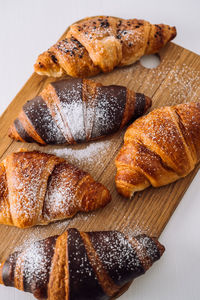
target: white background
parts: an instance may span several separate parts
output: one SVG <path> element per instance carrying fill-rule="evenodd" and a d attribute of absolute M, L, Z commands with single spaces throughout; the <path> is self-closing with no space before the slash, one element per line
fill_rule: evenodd
<path fill-rule="evenodd" d="M 155 23 L 165 23 L 171 25 L 176 25 L 178 33 L 175 43 L 199 54 L 200 44 L 200 0 L 183 1 L 167 0 L 163 1 L 121 0 L 82 1 L 74 0 L 12 0 L 0 0 L 0 83 L 1 89 L 0 114 L 4 111 L 15 95 L 22 87 L 33 71 L 33 65 L 38 54 L 44 51 L 56 41 L 64 31 L 68 25 L 84 17 L 103 14 L 129 18 L 142 18 Z M 200 191 L 199 186 L 200 174 L 199 172 L 169 222 L 162 235 L 160 240 L 166 247 L 166 251 L 161 260 L 157 263 L 143 276 L 136 280 L 129 290 L 120 299 L 127 300 L 200 300 L 200 292 L 199 274 L 200 266 Z M 33 299 L 31 295 L 10 288 L 0 286 L 0 300 L 18 300 Z"/>

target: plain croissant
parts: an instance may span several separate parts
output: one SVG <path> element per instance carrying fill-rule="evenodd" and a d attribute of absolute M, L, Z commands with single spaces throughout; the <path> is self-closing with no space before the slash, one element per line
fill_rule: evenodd
<path fill-rule="evenodd" d="M 116 158 L 115 162 L 117 167 L 116 182 L 117 190 L 126 197 L 131 197 L 134 192 L 142 190 L 151 185 L 157 187 L 170 183 L 189 174 L 200 160 L 200 103 L 189 103 L 169 107 L 165 107 L 154 110 L 147 115 L 135 121 L 126 131 L 124 139 L 124 144 Z"/>
<path fill-rule="evenodd" d="M 23 149 L 22 152 L 13 153 L 7 156 L 0 165 L 0 224 L 13 225 L 21 228 L 30 227 L 36 225 L 44 225 L 54 221 L 72 217 L 79 211 L 88 212 L 104 206 L 111 200 L 110 192 L 101 184 L 97 182 L 87 173 L 77 168 L 61 158 L 48 154 L 36 151 L 29 152 Z"/>
<path fill-rule="evenodd" d="M 54 45 L 47 51 L 41 54 L 38 58 L 34 66 L 36 72 L 41 75 L 57 77 L 67 74 L 73 77 L 82 77 L 93 76 L 102 71 L 107 73 L 117 66 L 124 66 L 132 64 L 145 54 L 151 54 L 157 52 L 176 36 L 176 28 L 163 24 L 153 25 L 148 22 L 143 20 L 131 19 L 127 20 L 113 17 L 98 16 L 84 19 L 70 26 L 70 28 L 64 39 Z"/>
<path fill-rule="evenodd" d="M 154 262 L 160 258 L 164 251 L 164 247 L 154 238 L 149 237 L 143 234 L 128 239 L 122 233 L 115 231 L 83 232 L 73 229 L 69 229 L 60 236 L 53 236 L 40 241 L 35 242 L 23 250 L 15 252 L 9 256 L 7 260 L 0 265 L 0 283 L 5 285 L 14 287 L 24 291 L 33 293 L 37 299 L 61 300 L 104 300 L 111 299 L 126 283 L 143 274 Z"/>
<path fill-rule="evenodd" d="M 115 132 L 126 125 L 130 121 L 144 114 L 151 105 L 151 99 L 142 94 L 133 92 L 122 86 L 104 86 L 91 80 L 81 79 L 70 79 L 50 83 L 41 93 L 40 95 L 29 101 L 24 105 L 22 110 L 19 115 L 10 128 L 9 135 L 12 138 L 24 142 L 36 142 L 43 145 L 48 144 L 71 144 L 83 142 L 100 138 L 107 135 Z"/>

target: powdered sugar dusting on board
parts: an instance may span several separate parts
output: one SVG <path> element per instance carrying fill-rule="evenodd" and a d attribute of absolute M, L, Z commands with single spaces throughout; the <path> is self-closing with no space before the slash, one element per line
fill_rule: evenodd
<path fill-rule="evenodd" d="M 166 92 L 167 97 L 166 100 L 165 105 L 169 105 L 194 101 L 192 100 L 198 101 L 200 100 L 198 96 L 199 92 L 200 84 L 200 71 L 196 70 L 195 67 L 189 66 L 184 63 L 181 65 L 176 65 L 176 61 L 172 59 L 167 59 L 163 58 L 160 65 L 154 69 L 148 69 L 148 76 L 145 77 L 144 89 L 141 88 L 141 90 L 144 94 L 151 95 L 151 91 L 157 94 L 156 96 L 157 106 L 159 106 L 159 98 L 164 97 Z M 140 76 L 136 80 L 136 84 L 141 82 Z M 161 84 L 157 93 L 158 79 Z M 136 65 L 137 69 L 140 69 L 140 65 Z M 153 102 L 154 106 L 155 104 L 154 100 Z"/>
<path fill-rule="evenodd" d="M 62 232 L 68 228 L 71 228 L 75 226 L 77 222 L 87 223 L 87 221 L 91 219 L 96 217 L 96 213 L 94 212 L 88 212 L 86 213 L 82 212 L 78 212 L 73 218 L 64 220 L 62 221 L 55 222 L 53 225 L 55 230 L 59 232 Z"/>
<path fill-rule="evenodd" d="M 184 63 L 183 64 L 182 66 L 175 66 L 170 72 L 167 78 L 167 81 L 164 82 L 163 89 L 164 93 L 164 89 L 168 89 L 171 99 L 175 100 L 179 103 L 184 102 L 191 101 L 194 99 L 193 98 L 197 97 L 200 86 L 200 72 L 189 66 Z"/>
<path fill-rule="evenodd" d="M 184 63 L 181 65 L 176 65 L 177 60 L 163 57 L 160 64 L 157 68 L 147 69 L 141 69 L 141 66 L 139 62 L 134 64 L 129 67 L 125 67 L 116 69 L 115 73 L 121 76 L 126 83 L 126 87 L 130 85 L 133 89 L 146 95 L 152 97 L 153 95 L 153 101 L 151 110 L 160 106 L 167 105 L 172 105 L 185 102 L 200 101 L 199 93 L 200 85 L 200 71 L 195 68 L 192 64 L 189 66 Z M 138 75 L 134 77 L 134 83 L 132 80 L 132 71 Z M 106 80 L 108 75 L 104 75 Z M 181 55 L 178 52 L 177 55 Z M 145 81 L 143 80 L 145 75 Z M 177 48 L 177 53 L 179 50 Z M 102 77 L 102 82 L 104 79 Z M 162 102 L 160 101 L 162 98 Z"/>
<path fill-rule="evenodd" d="M 36 241 L 47 238 L 49 235 L 49 231 L 53 231 L 55 235 L 59 235 L 61 234 L 69 228 L 71 228 L 76 227 L 76 223 L 79 222 L 85 223 L 89 220 L 96 217 L 96 212 L 91 212 L 86 212 L 88 213 L 81 212 L 77 213 L 73 218 L 57 221 L 52 223 L 47 226 L 35 226 L 30 229 L 28 229 L 28 234 L 25 239 L 16 246 L 14 250 L 17 251 L 22 251 L 26 248 L 28 247 Z M 13 249 L 11 247 L 10 252 L 12 251 L 13 253 Z"/>
<path fill-rule="evenodd" d="M 94 163 L 98 166 L 102 167 L 103 161 L 105 158 L 107 152 L 112 146 L 112 145 L 114 141 L 111 139 L 104 140 L 91 142 L 83 145 L 78 145 L 68 146 L 64 148 L 50 149 L 48 151 L 49 153 L 54 154 L 60 157 L 62 157 L 69 161 L 71 163 L 88 171 L 92 168 Z"/>

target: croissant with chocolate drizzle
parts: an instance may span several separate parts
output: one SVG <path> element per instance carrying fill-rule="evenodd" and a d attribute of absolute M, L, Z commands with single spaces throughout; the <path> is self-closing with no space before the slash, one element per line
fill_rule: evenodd
<path fill-rule="evenodd" d="M 0 264 L 0 283 L 5 285 L 14 287 L 27 292 L 31 292 L 38 299 L 61 300 L 107 300 L 115 296 L 124 285 L 139 276 L 143 274 L 149 269 L 151 265 L 161 257 L 164 251 L 164 247 L 154 238 L 149 237 L 143 234 L 129 238 L 127 238 L 121 233 L 117 231 L 81 232 L 73 228 L 68 230 L 59 236 L 53 236 L 34 243 L 21 251 L 15 252 L 9 256 L 7 260 Z"/>
<path fill-rule="evenodd" d="M 36 142 L 42 145 L 51 144 L 73 144 L 97 139 L 113 133 L 122 128 L 131 120 L 133 120 L 144 114 L 151 105 L 151 100 L 146 96 L 142 94 L 133 92 L 125 87 L 112 85 L 110 86 L 104 86 L 91 80 L 83 79 L 70 79 L 50 83 L 41 93 L 40 95 L 29 101 L 24 105 L 22 110 L 19 115 L 10 128 L 9 135 L 12 138 L 24 142 Z"/>
<path fill-rule="evenodd" d="M 142 55 L 156 53 L 162 48 L 171 40 L 176 36 L 176 28 L 164 24 L 154 25 L 145 20 L 129 19 L 128 20 L 109 16 L 97 16 L 86 18 L 71 25 L 63 40 L 59 41 L 48 50 L 40 54 L 34 66 L 35 70 L 38 74 L 56 77 L 61 77 L 64 73 L 74 77 L 84 77 L 93 76 L 101 72 L 107 72 L 112 71 L 114 67 L 130 65 L 139 59 Z"/>
<path fill-rule="evenodd" d="M 25 228 L 37 225 L 45 225 L 51 222 L 72 217 L 79 211 L 88 212 L 102 207 L 109 203 L 111 199 L 109 191 L 101 184 L 97 182 L 87 173 L 70 164 L 65 160 L 56 156 L 36 151 L 29 151 L 22 149 L 21 151 L 8 155 L 0 165 L 0 224 L 12 225 L 21 228 Z"/>

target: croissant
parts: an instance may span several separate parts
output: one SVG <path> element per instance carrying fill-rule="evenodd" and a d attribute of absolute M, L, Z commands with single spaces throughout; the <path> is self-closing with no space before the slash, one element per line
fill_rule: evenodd
<path fill-rule="evenodd" d="M 146 116 L 142 117 L 132 124 L 127 130 L 124 137 L 124 144 L 117 156 L 115 161 L 117 169 L 116 180 L 116 186 L 119 193 L 126 197 L 131 197 L 134 192 L 142 190 L 151 185 L 157 187 L 168 184 L 188 175 L 194 168 L 200 159 L 200 102 L 198 103 L 190 103 L 177 105 L 169 107 L 165 107 L 154 110 Z"/>
<path fill-rule="evenodd" d="M 131 119 L 133 120 L 145 113 L 147 109 L 151 106 L 151 100 L 142 94 L 133 92 L 122 86 L 103 86 L 90 80 L 82 79 L 70 79 L 50 83 L 41 93 L 40 95 L 27 102 L 24 106 L 18 117 L 11 126 L 9 132 L 9 136 L 14 139 L 24 142 L 36 142 L 43 145 L 48 144 L 61 144 L 65 143 L 70 144 L 78 143 L 96 139 L 115 132 L 126 125 Z"/>
<path fill-rule="evenodd" d="M 39 56 L 34 66 L 35 72 L 41 75 L 60 77 L 65 74 L 75 77 L 84 77 L 93 76 L 101 72 L 108 72 L 117 66 L 124 66 L 132 64 L 145 54 L 150 54 L 158 52 L 162 48 L 171 40 L 176 36 L 176 28 L 163 24 L 153 25 L 148 22 L 143 20 L 131 19 L 127 20 L 114 17 L 97 16 L 84 19 L 70 26 L 70 28 L 65 37 Z"/>
<path fill-rule="evenodd" d="M 22 151 L 8 155 L 0 165 L 0 224 L 13 225 L 22 228 L 30 227 L 36 225 L 45 225 L 53 221 L 72 217 L 79 211 L 88 212 L 104 206 L 111 200 L 110 192 L 101 184 L 97 182 L 87 173 L 77 168 L 61 158 L 48 154 L 36 151 L 29 152 L 22 149 Z"/>
<path fill-rule="evenodd" d="M 103 300 L 110 299 L 128 282 L 141 275 L 157 260 L 161 257 L 164 251 L 164 247 L 158 242 L 156 238 L 152 238 L 145 235 L 139 235 L 129 239 L 125 237 L 122 233 L 115 231 L 83 232 L 79 232 L 77 229 L 71 228 L 59 236 L 54 236 L 35 242 L 24 250 L 15 252 L 10 255 L 6 261 L 0 264 L 0 283 L 5 285 L 14 287 L 27 292 L 31 292 L 38 299 L 61 300 Z"/>

